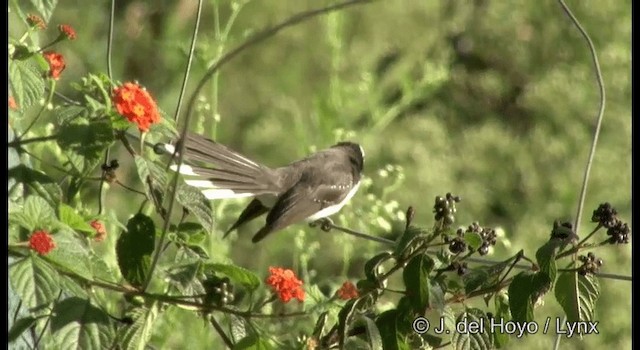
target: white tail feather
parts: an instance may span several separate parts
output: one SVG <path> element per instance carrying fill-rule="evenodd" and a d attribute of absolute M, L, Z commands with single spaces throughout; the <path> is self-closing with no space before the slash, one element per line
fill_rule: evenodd
<path fill-rule="evenodd" d="M 208 199 L 223 199 L 242 198 L 251 197 L 256 194 L 250 193 L 236 193 L 232 190 L 228 189 L 208 189 L 206 190 L 202 190 L 203 195 Z"/>

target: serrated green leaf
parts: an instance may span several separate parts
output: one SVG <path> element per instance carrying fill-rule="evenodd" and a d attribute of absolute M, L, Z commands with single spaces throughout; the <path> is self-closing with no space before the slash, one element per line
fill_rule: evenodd
<path fill-rule="evenodd" d="M 429 274 L 434 265 L 433 260 L 425 254 L 421 254 L 411 259 L 403 270 L 403 279 L 406 289 L 406 295 L 411 302 L 414 311 L 419 314 L 423 314 L 429 305 L 430 288 L 429 278 Z"/>
<path fill-rule="evenodd" d="M 72 229 L 89 233 L 94 233 L 95 229 L 81 216 L 77 213 L 75 209 L 65 204 L 61 204 L 58 208 L 59 216 L 60 221 L 68 226 Z"/>
<path fill-rule="evenodd" d="M 509 304 L 508 295 L 503 290 L 495 295 L 494 300 L 495 309 L 494 318 L 500 320 L 504 323 L 508 322 L 511 318 L 509 310 Z M 493 332 L 494 339 L 494 343 L 497 348 L 502 348 L 508 343 L 510 338 L 508 333 Z"/>
<path fill-rule="evenodd" d="M 85 117 L 87 111 L 85 107 L 81 106 L 72 105 L 68 106 L 57 107 L 54 111 L 55 116 L 56 115 L 58 124 L 63 124 L 72 123 L 75 119 Z"/>
<path fill-rule="evenodd" d="M 55 234 L 54 239 L 57 247 L 44 257 L 44 259 L 64 270 L 68 271 L 85 279 L 92 280 L 93 276 L 91 271 L 89 257 L 89 250 L 85 242 L 77 237 L 74 233 L 66 230 L 61 230 Z"/>
<path fill-rule="evenodd" d="M 86 289 L 79 283 L 77 279 L 64 275 L 59 275 L 59 279 L 60 287 L 64 293 L 63 296 L 78 297 L 84 299 L 88 299 L 89 295 Z"/>
<path fill-rule="evenodd" d="M 57 0 L 30 0 L 33 5 L 46 23 L 48 23 L 51 16 L 57 4 Z"/>
<path fill-rule="evenodd" d="M 339 342 L 338 347 L 342 349 L 345 345 L 345 341 L 346 341 L 348 337 L 349 323 L 355 312 L 357 304 L 357 299 L 352 299 L 347 302 L 340 310 L 338 316 L 338 330 Z"/>
<path fill-rule="evenodd" d="M 90 253 L 89 260 L 91 271 L 94 277 L 94 279 L 107 282 L 115 282 L 117 279 L 115 272 L 102 258 L 94 253 Z"/>
<path fill-rule="evenodd" d="M 556 299 L 563 309 L 567 317 L 567 322 L 573 323 L 581 321 L 593 321 L 595 316 L 595 307 L 600 294 L 600 288 L 598 280 L 594 275 L 590 274 L 583 276 L 575 272 L 566 272 L 560 274 L 556 282 L 555 291 L 554 290 Z"/>
<path fill-rule="evenodd" d="M 410 252 L 405 251 L 411 246 L 412 246 L 416 239 L 425 233 L 425 231 L 416 227 L 411 226 L 405 230 L 402 235 L 399 236 L 396 242 L 396 246 L 393 253 L 398 259 Z"/>
<path fill-rule="evenodd" d="M 509 305 L 513 321 L 522 323 L 527 322 L 531 322 L 534 320 L 533 309 L 534 303 L 549 290 L 551 283 L 547 275 L 543 273 L 532 273 L 527 271 L 523 271 L 515 276 L 509 287 Z"/>
<path fill-rule="evenodd" d="M 54 224 L 55 220 L 55 213 L 53 209 L 45 199 L 37 196 L 30 196 L 27 197 L 21 210 L 17 210 L 9 213 L 9 221 L 25 228 L 30 231 L 34 231 L 36 229 L 41 229 L 48 228 Z"/>
<path fill-rule="evenodd" d="M 466 293 L 469 293 L 476 290 L 476 289 L 489 287 L 497 283 L 499 278 L 506 268 L 512 265 L 514 261 L 519 255 L 519 253 L 508 259 L 490 266 L 484 266 L 472 269 L 462 276 L 462 279 L 464 283 Z"/>
<path fill-rule="evenodd" d="M 163 193 L 161 192 L 167 188 L 167 179 L 166 172 L 159 166 L 152 161 L 151 161 L 139 156 L 135 156 L 134 160 L 136 165 L 137 172 L 146 193 L 149 198 L 157 197 L 160 201 L 163 197 Z M 154 184 L 154 189 L 159 192 L 152 194 L 148 185 L 147 184 L 147 178 L 150 178 Z"/>
<path fill-rule="evenodd" d="M 220 273 L 230 278 L 233 282 L 238 283 L 242 285 L 246 288 L 250 290 L 255 290 L 260 286 L 261 282 L 260 278 L 256 274 L 249 270 L 235 265 L 224 264 L 214 263 L 209 263 L 204 266 L 205 270 L 208 270 Z"/>
<path fill-rule="evenodd" d="M 55 304 L 52 314 L 51 323 L 51 328 L 52 336 L 58 345 L 57 349 L 111 349 L 114 337 L 114 331 L 109 316 L 99 308 L 91 304 L 89 300 L 76 297 L 72 297 Z"/>
<path fill-rule="evenodd" d="M 384 312 L 377 317 L 376 322 L 382 341 L 383 347 L 386 350 L 409 350 L 408 344 L 401 340 L 397 331 L 397 322 L 396 324 L 397 312 L 395 308 Z"/>
<path fill-rule="evenodd" d="M 33 317 L 29 316 L 27 317 L 21 318 L 15 321 L 8 333 L 8 343 L 12 343 L 14 341 L 25 331 L 29 328 L 34 325 L 37 319 Z"/>
<path fill-rule="evenodd" d="M 551 239 L 536 251 L 536 259 L 541 272 L 547 274 L 553 286 L 555 282 L 557 275 L 557 267 L 555 258 L 559 247 L 563 244 L 562 240 L 558 239 Z"/>
<path fill-rule="evenodd" d="M 380 332 L 376 324 L 373 320 L 363 315 L 357 318 L 356 323 L 364 324 L 366 330 L 369 348 L 369 349 L 374 350 L 384 350 L 383 346 L 382 339 Z"/>
<path fill-rule="evenodd" d="M 118 340 L 123 350 L 144 350 L 146 345 L 150 338 L 153 330 L 155 322 L 160 312 L 160 304 L 154 302 L 150 307 L 138 308 L 133 311 L 130 316 L 134 321 L 132 325 L 121 327 L 118 331 Z"/>
<path fill-rule="evenodd" d="M 244 338 L 234 345 L 233 350 L 270 350 L 274 349 L 268 341 L 257 335 L 252 334 Z"/>
<path fill-rule="evenodd" d="M 114 136 L 112 127 L 108 122 L 100 121 L 96 121 L 89 123 L 84 120 L 79 120 L 74 122 L 62 124 L 59 130 L 57 142 L 63 152 L 69 159 L 72 163 L 76 171 L 81 175 L 85 175 L 92 171 L 102 160 L 102 157 L 105 150 L 114 143 Z"/>
<path fill-rule="evenodd" d="M 171 268 L 168 274 L 170 283 L 183 295 L 197 295 L 206 293 L 205 289 L 199 279 L 203 264 L 200 260 L 196 262 L 182 265 Z"/>
<path fill-rule="evenodd" d="M 198 190 L 191 186 L 180 184 L 176 196 L 176 200 L 198 219 L 207 232 L 212 233 L 214 228 L 213 221 L 212 211 L 209 200 Z"/>
<path fill-rule="evenodd" d="M 11 93 L 20 109 L 23 110 L 30 107 L 38 102 L 44 96 L 44 80 L 42 76 L 42 72 L 29 60 L 24 61 L 12 60 L 9 66 L 9 81 Z"/>
<path fill-rule="evenodd" d="M 367 261 L 364 266 L 364 270 L 366 278 L 369 280 L 377 283 L 377 279 L 378 275 L 381 271 L 380 269 L 380 265 L 394 256 L 391 252 L 383 252 L 378 254 Z"/>
<path fill-rule="evenodd" d="M 142 286 L 146 279 L 155 245 L 155 226 L 152 220 L 144 214 L 138 213 L 127 222 L 127 231 L 123 232 L 117 240 L 116 249 L 118 264 L 123 277 L 134 286 Z"/>
<path fill-rule="evenodd" d="M 9 170 L 9 178 L 14 179 L 18 182 L 24 184 L 39 196 L 46 200 L 50 205 L 52 207 L 57 207 L 62 196 L 62 191 L 59 185 L 50 177 L 44 173 L 34 169 L 30 168 L 23 164 L 19 164 Z"/>
<path fill-rule="evenodd" d="M 9 266 L 9 278 L 12 288 L 20 297 L 24 304 L 31 308 L 35 308 L 52 302 L 57 296 L 59 291 L 58 274 L 49 264 L 33 254 Z"/>
<path fill-rule="evenodd" d="M 491 349 L 493 346 L 491 334 L 487 331 L 476 331 L 479 329 L 471 327 L 478 327 L 481 323 L 484 323 L 486 328 L 487 322 L 486 317 L 482 311 L 478 309 L 467 309 L 457 317 L 456 324 L 466 324 L 467 326 L 464 332 L 459 331 L 453 332 L 451 343 L 453 349 Z"/>
<path fill-rule="evenodd" d="M 229 314 L 230 322 L 230 333 L 234 341 L 237 341 L 246 337 L 247 335 L 247 327 L 248 329 L 247 321 L 243 318 L 233 314 Z"/>

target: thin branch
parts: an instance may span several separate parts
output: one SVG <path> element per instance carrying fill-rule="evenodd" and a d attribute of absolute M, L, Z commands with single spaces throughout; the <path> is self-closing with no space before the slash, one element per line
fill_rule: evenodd
<path fill-rule="evenodd" d="M 587 163 L 584 172 L 583 179 L 578 206 L 576 218 L 574 226 L 574 232 L 578 233 L 580 225 L 587 189 L 589 177 L 598 140 L 604 114 L 606 97 L 605 92 L 605 88 L 601 70 L 594 45 L 590 37 L 578 20 L 563 0 L 558 0 L 564 11 L 569 17 L 585 40 L 588 46 L 590 52 L 596 75 L 596 79 L 599 90 L 600 98 L 600 105 L 596 120 L 596 124 Z"/>
<path fill-rule="evenodd" d="M 174 119 L 177 125 L 184 98 L 191 69 L 191 65 L 193 60 L 197 38 L 199 30 L 202 8 L 202 1 L 200 0 L 198 6 L 196 20 L 193 31 L 191 44 L 187 60 L 187 64 L 185 68 L 184 79 L 181 88 L 175 113 Z"/>
<path fill-rule="evenodd" d="M 222 328 L 213 315 L 210 315 L 209 318 L 210 322 L 214 328 L 218 333 L 227 347 L 230 349 L 234 347 L 234 345 L 230 338 L 228 337 Z"/>

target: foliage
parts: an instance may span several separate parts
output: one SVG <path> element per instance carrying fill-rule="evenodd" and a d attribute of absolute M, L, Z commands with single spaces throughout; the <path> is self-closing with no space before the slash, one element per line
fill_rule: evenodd
<path fill-rule="evenodd" d="M 286 348 L 408 349 L 446 347 L 457 349 L 503 348 L 551 344 L 559 328 L 583 331 L 562 340 L 568 347 L 630 344 L 628 285 L 599 278 L 602 269 L 619 274 L 630 273 L 629 225 L 622 218 L 629 217 L 630 145 L 629 2 L 589 5 L 571 4 L 599 50 L 608 92 L 608 110 L 589 189 L 587 208 L 595 208 L 590 225 L 580 221 L 578 229 L 567 221 L 578 197 L 597 95 L 591 84 L 593 69 L 583 41 L 557 5 L 532 3 L 351 1 L 352 6 L 334 9 L 335 2 L 312 15 L 297 1 L 268 4 L 243 0 L 206 2 L 185 98 L 179 97 L 196 13 L 191 1 L 161 2 L 155 10 L 142 2 L 116 3 L 113 53 L 107 61 L 106 4 L 82 3 L 83 21 L 76 18 L 79 10 L 51 0 L 10 4 L 9 51 L 9 242 L 10 346 L 42 348 L 180 348 L 187 342 L 194 348 L 275 349 Z M 299 224 L 253 247 L 246 237 L 255 224 L 222 241 L 222 233 L 240 213 L 242 202 L 211 202 L 168 170 L 169 157 L 154 153 L 153 144 L 172 140 L 189 117 L 188 129 L 225 143 L 268 164 L 291 160 L 339 140 L 357 139 L 367 151 L 366 170 L 359 194 L 334 219 L 351 229 L 367 233 L 376 241 L 339 234 L 340 227 L 324 221 L 317 230 Z M 209 69 L 226 54 L 256 38 L 271 39 L 259 45 L 247 45 L 218 71 Z M 288 18 L 291 25 L 273 38 L 259 34 Z M 278 295 L 292 287 L 297 297 Z M 450 187 L 465 198 L 443 192 Z M 474 218 L 496 225 L 482 227 Z M 600 335 L 589 334 L 595 324 Z"/>

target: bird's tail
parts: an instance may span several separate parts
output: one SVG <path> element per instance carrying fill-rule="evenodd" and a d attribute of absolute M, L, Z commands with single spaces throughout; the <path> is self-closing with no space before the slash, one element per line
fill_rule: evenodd
<path fill-rule="evenodd" d="M 183 163 L 180 167 L 180 173 L 187 176 L 186 184 L 199 188 L 205 196 L 210 199 L 239 198 L 256 196 L 262 194 L 275 193 L 279 190 L 274 170 L 257 163 L 234 151 L 214 141 L 195 134 L 187 134 L 184 150 Z M 176 153 L 177 146 L 170 144 L 161 144 L 165 151 L 171 154 Z M 171 168 L 175 172 L 178 167 L 175 163 Z"/>

